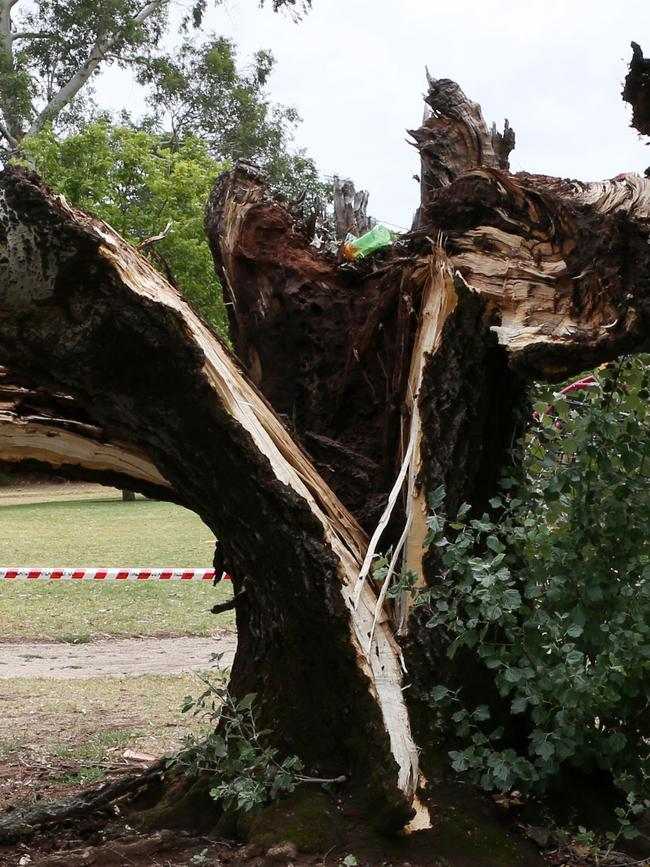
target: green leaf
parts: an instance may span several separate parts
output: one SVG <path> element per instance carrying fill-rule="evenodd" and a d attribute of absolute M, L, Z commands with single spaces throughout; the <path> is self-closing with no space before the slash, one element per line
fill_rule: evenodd
<path fill-rule="evenodd" d="M 511 706 L 511 712 L 514 714 L 518 714 L 524 712 L 527 706 L 527 699 L 524 697 L 517 697 L 512 701 Z"/>
<path fill-rule="evenodd" d="M 485 616 L 487 620 L 491 621 L 495 621 L 499 619 L 502 615 L 502 610 L 500 606 L 496 605 L 491 605 L 486 609 Z"/>
<path fill-rule="evenodd" d="M 505 608 L 512 609 L 516 609 L 520 607 L 522 603 L 521 594 L 515 589 L 508 589 L 503 594 L 502 599 L 502 603 Z"/>
<path fill-rule="evenodd" d="M 578 624 L 574 624 L 568 629 L 566 634 L 571 637 L 574 638 L 580 637 L 583 633 L 584 629 L 583 625 Z"/>
<path fill-rule="evenodd" d="M 256 698 L 256 693 L 249 693 L 244 696 L 237 704 L 237 711 L 247 710 L 251 708 L 252 705 Z"/>
<path fill-rule="evenodd" d="M 450 690 L 446 687 L 442 685 L 436 685 L 431 691 L 431 697 L 434 702 L 440 702 L 447 698 L 450 694 Z"/>
<path fill-rule="evenodd" d="M 446 492 L 444 486 L 440 486 L 428 495 L 427 499 L 429 508 L 434 511 L 442 505 L 445 499 Z"/>
<path fill-rule="evenodd" d="M 494 536 L 492 535 L 487 537 L 486 543 L 489 549 L 498 554 L 505 550 L 503 544 Z"/>
<path fill-rule="evenodd" d="M 545 739 L 539 746 L 537 750 L 538 753 L 543 760 L 548 760 L 553 756 L 555 752 L 555 748 L 553 744 L 549 741 Z"/>
<path fill-rule="evenodd" d="M 488 705 L 480 705 L 473 711 L 472 716 L 475 720 L 480 721 L 486 720 L 490 718 L 490 711 Z"/>

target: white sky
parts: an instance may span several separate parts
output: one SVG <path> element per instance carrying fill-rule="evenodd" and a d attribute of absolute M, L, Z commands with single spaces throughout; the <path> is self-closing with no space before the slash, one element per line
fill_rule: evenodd
<path fill-rule="evenodd" d="M 278 62 L 268 85 L 274 101 L 295 106 L 303 118 L 295 144 L 306 147 L 323 174 L 348 176 L 371 193 L 369 211 L 380 220 L 408 227 L 419 196 L 413 174 L 419 170 L 415 152 L 406 142 L 406 129 L 417 127 L 421 120 L 426 65 L 433 76 L 455 78 L 470 98 L 481 103 L 488 124 L 508 117 L 517 135 L 517 146 L 511 157 L 511 168 L 589 180 L 612 176 L 623 171 L 643 171 L 650 163 L 650 151 L 629 126 L 630 113 L 620 96 L 633 38 L 650 54 L 650 0 L 440 0 L 313 0 L 314 8 L 298 25 L 287 16 L 258 8 L 256 0 L 227 0 L 226 6 L 209 11 L 206 29 L 235 38 L 244 59 L 260 48 L 271 48 Z M 128 100 L 139 106 L 139 93 L 124 75 L 111 70 L 97 86 L 98 103 L 121 108 Z"/>

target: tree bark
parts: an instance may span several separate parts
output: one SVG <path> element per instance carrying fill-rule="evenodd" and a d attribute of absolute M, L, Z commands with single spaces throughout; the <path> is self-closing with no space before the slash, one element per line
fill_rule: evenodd
<path fill-rule="evenodd" d="M 246 588 L 237 609 L 238 653 L 231 673 L 234 694 L 258 693 L 264 722 L 273 727 L 281 744 L 298 752 L 311 770 L 324 776 L 353 775 L 362 801 L 377 823 L 397 829 L 409 818 L 417 777 L 417 756 L 403 699 L 399 649 L 386 622 L 380 624 L 371 654 L 366 645 L 376 606 L 376 596 L 368 586 L 357 606 L 352 605 L 352 593 L 366 545 L 364 533 L 311 465 L 224 347 L 163 278 L 107 226 L 76 212 L 47 192 L 35 177 L 16 169 L 2 173 L 2 232 L 0 344 L 3 364 L 40 385 L 47 394 L 64 393 L 98 425 L 106 438 L 143 457 L 220 538 L 233 572 L 236 593 Z M 131 489 L 142 490 L 142 479 L 133 473 Z M 84 429 L 83 443 L 92 439 Z"/>
<path fill-rule="evenodd" d="M 644 135 L 650 135 L 650 59 L 646 59 L 640 46 L 632 41 L 633 56 L 623 91 L 623 99 L 631 105 L 633 110 L 632 126 Z"/>
<path fill-rule="evenodd" d="M 506 171 L 515 136 L 507 121 L 502 134 L 485 124 L 480 110 L 453 81 L 429 79 L 426 121 L 413 135 L 422 159 L 421 205 L 416 228 L 370 260 L 341 267 L 330 257 L 316 253 L 292 216 L 270 195 L 258 175 L 241 166 L 217 184 L 208 207 L 206 225 L 218 274 L 226 288 L 233 347 L 254 381 L 291 428 L 323 476 L 370 535 L 380 522 L 385 526 L 378 549 L 399 545 L 404 553 L 398 564 L 415 570 L 426 581 L 437 581 L 437 562 L 423 553 L 427 493 L 444 484 L 450 514 L 465 500 L 480 512 L 496 491 L 498 476 L 521 422 L 527 383 L 533 377 L 559 380 L 622 354 L 647 350 L 650 344 L 649 314 L 650 266 L 650 181 L 631 174 L 592 184 Z M 429 713 L 424 698 L 433 683 L 464 684 L 493 700 L 483 672 L 465 658 L 450 672 L 441 636 L 409 616 L 407 600 L 399 600 L 392 613 L 393 627 L 402 637 L 411 687 L 407 695 L 420 747 L 430 738 Z M 401 493 L 387 517 L 384 510 L 403 467 Z"/>
<path fill-rule="evenodd" d="M 453 670 L 445 659 L 444 636 L 426 628 L 404 599 L 389 603 L 368 577 L 373 552 L 395 546 L 395 566 L 414 569 L 425 583 L 438 580 L 437 561 L 424 550 L 427 493 L 444 484 L 450 513 L 464 500 L 480 511 L 491 497 L 514 436 L 530 377 L 560 379 L 621 354 L 650 347 L 650 181 L 630 174 L 597 185 L 507 171 L 515 133 L 487 128 L 480 111 L 452 81 L 429 79 L 428 114 L 414 138 L 422 158 L 421 206 L 415 229 L 367 260 L 341 265 L 329 253 L 318 253 L 284 204 L 270 194 L 258 172 L 243 164 L 219 181 L 208 205 L 206 227 L 225 295 L 236 361 L 163 279 L 107 226 L 73 211 L 49 194 L 33 176 L 15 170 L 2 174 L 0 362 L 50 396 L 64 394 L 75 428 L 39 410 L 40 424 L 80 436 L 84 443 L 117 444 L 121 468 L 126 454 L 138 456 L 140 472 L 128 487 L 137 491 L 154 482 L 197 512 L 220 538 L 236 582 L 239 643 L 231 680 L 235 693 L 255 692 L 280 745 L 300 754 L 310 768 L 330 777 L 349 772 L 375 822 L 388 830 L 401 826 L 411 814 L 419 771 L 412 726 L 426 772 L 433 766 L 432 736 L 426 694 L 442 680 L 491 695 L 483 672 L 465 658 Z M 7 431 L 26 421 L 9 407 Z M 0 426 L 0 460 L 10 449 Z M 83 472 L 106 471 L 72 459 Z M 404 683 L 400 666 L 403 653 L 409 677 Z"/>

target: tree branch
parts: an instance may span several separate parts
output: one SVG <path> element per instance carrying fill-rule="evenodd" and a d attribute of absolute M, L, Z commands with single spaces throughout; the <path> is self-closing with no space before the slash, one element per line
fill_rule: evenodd
<path fill-rule="evenodd" d="M 66 394 L 37 387 L 27 380 L 0 367 L 0 463 L 3 467 L 20 465 L 53 471 L 68 478 L 90 480 L 140 491 L 146 495 L 182 503 L 182 499 L 159 471 L 149 455 L 139 447 L 113 438 Z"/>
<path fill-rule="evenodd" d="M 160 759 L 149 766 L 140 774 L 122 777 L 117 780 L 86 790 L 57 802 L 44 802 L 35 807 L 17 809 L 0 818 L 0 839 L 2 843 L 13 842 L 22 838 L 31 836 L 38 827 L 55 825 L 74 817 L 91 814 L 118 799 L 151 786 L 158 782 L 166 764 L 165 759 Z"/>
<path fill-rule="evenodd" d="M 53 33 L 41 31 L 21 31 L 11 33 L 10 36 L 11 41 L 14 42 L 18 40 L 27 38 L 32 39 L 51 39 L 54 35 Z"/>
<path fill-rule="evenodd" d="M 0 133 L 6 140 L 9 145 L 13 150 L 17 150 L 19 146 L 18 140 L 13 136 L 2 122 L 0 122 Z"/>
<path fill-rule="evenodd" d="M 86 60 L 80 67 L 49 101 L 35 119 L 27 133 L 28 137 L 35 135 L 41 131 L 46 122 L 56 117 L 67 104 L 74 98 L 105 59 L 108 51 L 114 46 L 117 38 L 116 34 L 104 37 L 99 37 L 95 42 Z M 169 1 L 167 0 L 152 0 L 142 7 L 132 20 L 134 24 L 142 24 Z"/>
<path fill-rule="evenodd" d="M 387 620 L 377 624 L 372 653 L 366 647 L 377 599 L 367 585 L 355 610 L 350 600 L 368 539 L 221 342 L 154 268 L 105 224 L 83 216 L 42 187 L 34 175 L 11 168 L 1 174 L 3 236 L 0 261 L 0 355 L 2 362 L 50 390 L 64 392 L 116 441 L 128 443 L 150 457 L 159 472 L 226 544 L 238 575 L 247 576 L 247 614 L 240 619 L 242 640 L 233 669 L 234 691 L 271 681 L 263 666 L 283 671 L 280 659 L 300 658 L 300 665 L 281 682 L 273 677 L 275 701 L 268 711 L 269 725 L 316 767 L 352 768 L 360 779 L 375 779 L 372 806 L 387 827 L 398 828 L 409 818 L 418 778 L 418 760 L 404 697 L 400 653 Z M 296 706 L 302 689 L 311 688 L 310 712 L 320 722 L 339 698 L 345 683 L 347 708 L 358 702 L 365 748 L 361 755 L 348 711 L 326 719 L 327 754 Z M 333 623 L 338 637 L 322 666 L 326 675 L 314 690 L 312 681 Z M 253 649 L 265 634 L 274 635 L 280 634 L 260 665 Z M 47 249 L 49 258 L 34 254 L 26 267 L 24 249 Z M 249 514 L 260 515 L 254 533 L 250 530 Z M 282 612 L 267 603 L 282 598 Z"/>
<path fill-rule="evenodd" d="M 13 68 L 12 36 L 11 31 L 12 24 L 11 19 L 11 10 L 18 0 L 0 0 L 0 54 L 4 54 L 3 71 L 3 75 L 7 75 Z M 9 129 L 7 125 L 1 125 L 0 131 L 7 141 L 12 149 L 17 147 L 18 142 Z M 1 108 L 3 114 L 6 120 L 10 119 L 11 115 L 3 101 Z"/>

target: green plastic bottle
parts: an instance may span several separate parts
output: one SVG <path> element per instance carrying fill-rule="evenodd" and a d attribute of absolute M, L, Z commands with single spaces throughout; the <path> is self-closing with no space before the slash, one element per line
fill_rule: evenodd
<path fill-rule="evenodd" d="M 343 246 L 343 252 L 346 258 L 350 260 L 364 258 L 377 250 L 390 244 L 392 240 L 392 233 L 383 225 L 377 224 L 368 232 L 358 238 L 353 238 L 345 242 Z"/>

